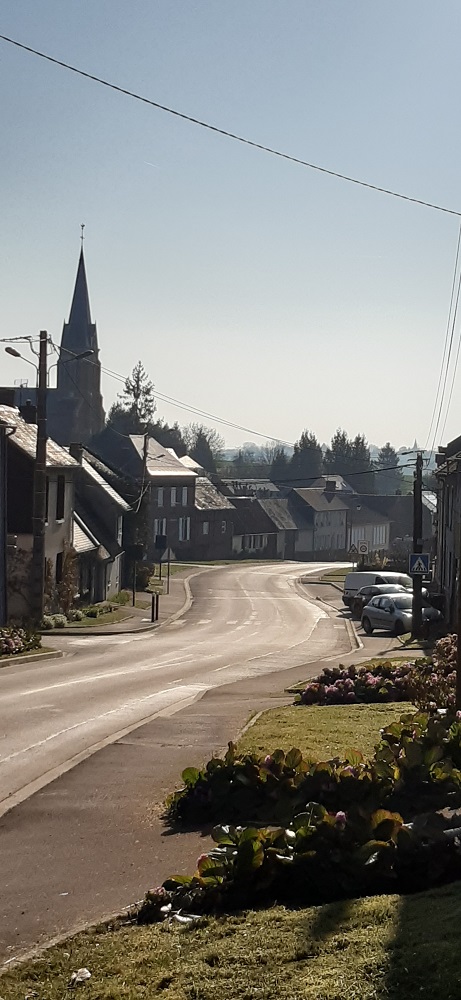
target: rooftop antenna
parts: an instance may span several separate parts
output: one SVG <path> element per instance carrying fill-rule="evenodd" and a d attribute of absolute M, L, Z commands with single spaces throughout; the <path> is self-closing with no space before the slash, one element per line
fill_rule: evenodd
<path fill-rule="evenodd" d="M 83 243 L 85 238 L 84 233 L 85 224 L 81 224 L 81 237 L 80 235 L 81 243 L 81 248 L 83 251 Z"/>

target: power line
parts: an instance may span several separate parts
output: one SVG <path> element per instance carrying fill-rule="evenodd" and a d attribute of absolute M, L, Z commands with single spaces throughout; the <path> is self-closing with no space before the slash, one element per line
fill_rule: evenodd
<path fill-rule="evenodd" d="M 431 457 L 435 449 L 435 444 L 441 419 L 444 402 L 452 349 L 458 309 L 461 287 L 461 269 L 458 278 L 458 282 L 455 302 L 452 313 L 452 317 L 451 330 L 442 389 L 436 425 L 435 426 L 431 450 Z"/>
<path fill-rule="evenodd" d="M 260 432 L 213 414 L 155 390 L 155 398 L 159 399 L 186 411 L 202 417 L 216 421 L 218 423 L 270 441 L 275 441 L 279 444 L 294 447 L 294 443 L 286 441 L 270 435 Z M 101 366 L 101 371 L 118 381 L 124 384 L 126 383 L 126 377 L 114 371 Z M 98 361 L 92 361 L 91 358 L 85 358 L 85 363 L 98 365 Z M 57 345 L 52 342 L 55 351 L 59 351 Z M 128 435 L 121 435 L 125 437 Z"/>
<path fill-rule="evenodd" d="M 434 404 L 429 430 L 427 436 L 424 450 L 426 450 L 430 440 L 433 425 L 439 399 L 439 396 L 443 375 L 447 348 L 450 328 L 450 320 L 452 312 L 455 290 L 461 241 L 461 223 L 460 225 L 458 235 L 455 260 L 450 299 L 442 358 Z"/>
<path fill-rule="evenodd" d="M 193 124 L 241 143 L 307 168 L 365 188 L 438 211 L 461 217 L 461 212 L 389 189 L 377 185 L 310 162 L 294 156 L 277 149 L 249 139 L 145 97 L 65 62 L 0 33 L 0 39 L 14 46 L 108 88 Z"/>

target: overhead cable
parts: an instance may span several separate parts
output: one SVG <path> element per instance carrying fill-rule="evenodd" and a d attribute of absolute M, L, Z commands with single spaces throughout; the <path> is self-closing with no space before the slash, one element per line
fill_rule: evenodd
<path fill-rule="evenodd" d="M 138 94 L 54 57 L 5 35 L 0 34 L 0 39 L 9 44 L 117 92 L 205 129 L 272 155 L 310 169 L 389 196 L 426 207 L 441 212 L 461 217 L 461 212 L 456 210 L 365 181 L 332 169 L 327 168 L 242 136 Z"/>

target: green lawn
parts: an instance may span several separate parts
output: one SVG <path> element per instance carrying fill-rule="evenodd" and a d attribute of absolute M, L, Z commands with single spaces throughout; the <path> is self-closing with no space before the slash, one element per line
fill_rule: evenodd
<path fill-rule="evenodd" d="M 85 966 L 93 976 L 77 990 L 85 1000 L 190 1000 L 415 1000 L 461 1000 L 461 963 L 459 959 L 459 927 L 461 919 L 461 882 L 414 896 L 381 896 L 295 910 L 280 907 L 217 918 L 205 918 L 193 929 L 164 924 L 145 927 L 122 925 L 113 929 L 102 927 L 78 935 L 47 951 L 40 959 L 8 970 L 0 981 L 0 993 L 3 1000 L 18 1000 L 29 995 L 44 1000 L 63 1000 L 72 972 Z M 370 751 L 381 727 L 407 708 L 403 705 L 306 707 L 271 710 L 260 717 L 241 740 L 241 747 L 265 750 L 296 745 L 325 757 L 353 745 Z"/>
<path fill-rule="evenodd" d="M 293 911 L 280 907 L 217 919 L 205 919 L 200 926 L 188 931 L 175 926 L 125 927 L 111 933 L 103 928 L 79 935 L 50 950 L 39 960 L 8 971 L 0 981 L 3 1000 L 21 1000 L 29 994 L 43 1000 L 60 1000 L 68 994 L 66 987 L 72 972 L 85 965 L 93 977 L 77 989 L 84 1000 L 152 1000 L 158 996 L 168 1000 L 415 1000 L 459 1000 L 461 993 L 461 964 L 459 960 L 459 927 L 461 916 L 461 884 L 409 897 L 383 896 Z"/>
<path fill-rule="evenodd" d="M 380 705 L 296 706 L 283 707 L 266 711 L 247 730 L 239 742 L 239 747 L 245 751 L 254 751 L 265 754 L 277 748 L 286 750 L 292 747 L 300 749 L 304 756 L 323 759 L 343 755 L 346 750 L 357 749 L 370 756 L 379 738 L 379 730 L 399 719 L 400 715 L 412 708 L 404 702 Z"/>

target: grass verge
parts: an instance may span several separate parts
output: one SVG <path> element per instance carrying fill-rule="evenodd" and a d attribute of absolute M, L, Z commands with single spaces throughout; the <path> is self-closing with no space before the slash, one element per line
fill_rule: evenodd
<path fill-rule="evenodd" d="M 422 1000 L 460 1000 L 461 976 L 458 954 L 461 907 L 460 883 L 418 895 L 406 897 L 382 896 L 293 911 L 280 907 L 217 919 L 207 919 L 190 931 L 173 926 L 125 927 L 112 932 L 103 928 L 81 934 L 48 951 L 40 960 L 8 971 L 0 980 L 3 1000 L 17 1000 L 29 994 L 44 1000 L 62 1000 L 72 972 L 85 965 L 93 975 L 79 990 L 86 1000 L 146 1000 L 160 996 L 166 1000 L 344 1000 L 409 1000 L 416 996 Z"/>
<path fill-rule="evenodd" d="M 74 621 L 69 623 L 68 627 L 73 629 L 77 628 L 98 627 L 104 625 L 122 621 L 130 616 L 130 612 L 129 608 L 122 608 L 99 615 L 95 618 L 87 617 L 80 621 Z"/>
<path fill-rule="evenodd" d="M 371 754 L 379 738 L 379 730 L 399 719 L 401 715 L 412 707 L 405 702 L 391 704 L 320 706 L 289 706 L 265 711 L 246 731 L 239 742 L 239 749 L 246 751 L 253 751 L 265 754 L 279 747 L 286 750 L 292 747 L 298 747 L 304 756 L 324 759 L 343 755 L 347 750 L 358 749 L 367 756 Z"/>

